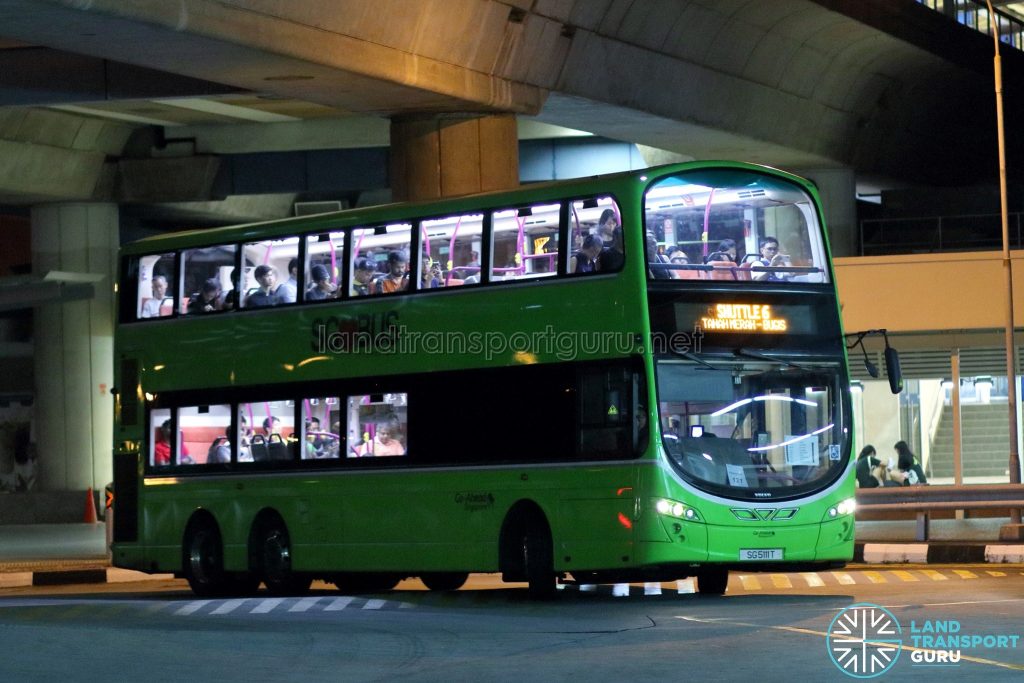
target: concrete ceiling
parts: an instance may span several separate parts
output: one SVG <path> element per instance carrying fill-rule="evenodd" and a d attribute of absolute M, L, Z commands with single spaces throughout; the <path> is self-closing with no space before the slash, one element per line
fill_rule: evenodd
<path fill-rule="evenodd" d="M 387 145 L 387 117 L 396 113 L 442 111 L 482 112 L 511 111 L 533 120 L 639 143 L 694 158 L 739 158 L 792 168 L 853 167 L 859 174 L 932 181 L 982 165 L 991 139 L 990 126 L 978 126 L 991 112 L 989 41 L 942 18 L 909 0 L 467 0 L 349 0 L 331 3 L 273 0 L 0 0 L 0 202 L 17 204 L 110 196 L 117 184 L 115 160 L 254 151 Z M 944 58 L 930 47 L 937 40 L 948 46 Z M 1017 88 L 1022 76 L 1008 78 L 1009 91 Z"/>

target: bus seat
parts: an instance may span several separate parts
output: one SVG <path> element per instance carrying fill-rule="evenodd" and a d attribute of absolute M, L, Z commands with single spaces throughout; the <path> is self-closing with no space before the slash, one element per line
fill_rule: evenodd
<path fill-rule="evenodd" d="M 710 261 L 707 263 L 715 268 L 709 272 L 709 279 L 716 280 L 733 280 L 737 279 L 735 273 L 735 264 L 730 261 Z"/>
<path fill-rule="evenodd" d="M 280 434 L 272 434 L 267 445 L 268 457 L 269 460 L 282 460 L 286 461 L 292 459 L 287 447 Z"/>
<path fill-rule="evenodd" d="M 678 270 L 674 270 L 673 274 L 676 279 L 701 279 L 701 271 L 697 270 L 683 269 Z"/>
<path fill-rule="evenodd" d="M 253 462 L 263 462 L 268 461 L 270 457 L 267 443 L 262 435 L 253 435 L 250 446 Z"/>
<path fill-rule="evenodd" d="M 748 261 L 742 264 L 735 269 L 734 273 L 737 280 L 751 280 L 751 272 L 752 262 Z"/>
<path fill-rule="evenodd" d="M 161 303 L 160 310 L 160 316 L 163 317 L 172 315 L 173 311 L 173 298 L 164 298 Z"/>

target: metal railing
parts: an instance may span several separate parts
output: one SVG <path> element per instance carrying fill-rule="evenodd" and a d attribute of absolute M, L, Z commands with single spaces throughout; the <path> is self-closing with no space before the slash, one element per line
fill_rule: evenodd
<path fill-rule="evenodd" d="M 997 250 L 1002 249 L 1001 220 L 1000 214 L 976 214 L 969 215 L 874 219 L 860 220 L 860 256 L 899 254 L 966 251 Z M 1011 248 L 1021 248 L 1024 234 L 1024 213 L 1010 213 L 1009 226 Z"/>
<path fill-rule="evenodd" d="M 867 512 L 912 512 L 916 514 L 916 541 L 928 540 L 929 522 L 929 513 L 934 511 L 988 509 L 1024 509 L 1024 484 L 997 484 L 993 485 L 970 485 L 887 487 L 857 490 L 856 497 L 857 510 Z"/>
<path fill-rule="evenodd" d="M 995 9 L 995 22 L 991 17 L 984 1 L 970 0 L 915 0 L 920 4 L 941 13 L 963 25 L 985 34 L 991 36 L 994 24 L 998 24 L 1001 41 L 1019 50 L 1024 50 L 1024 21 L 1005 12 Z"/>

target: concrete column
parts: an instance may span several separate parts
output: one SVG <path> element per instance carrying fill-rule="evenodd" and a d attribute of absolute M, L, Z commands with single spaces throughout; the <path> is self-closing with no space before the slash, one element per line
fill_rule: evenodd
<path fill-rule="evenodd" d="M 856 188 L 854 170 L 847 168 L 805 169 L 796 173 L 813 181 L 817 186 L 824 208 L 826 225 L 832 257 L 859 256 L 859 227 L 857 223 L 856 204 Z"/>
<path fill-rule="evenodd" d="M 33 274 L 39 276 L 56 271 L 102 275 L 91 300 L 49 304 L 37 307 L 34 314 L 35 434 L 38 458 L 38 489 L 44 491 L 77 490 L 92 486 L 100 490 L 111 478 L 113 402 L 109 391 L 113 381 L 114 284 L 119 240 L 119 212 L 116 204 L 64 204 L 35 207 L 31 213 L 31 239 Z"/>
<path fill-rule="evenodd" d="M 483 116 L 462 114 L 395 117 L 391 122 L 391 182 L 393 198 L 397 201 L 429 199 L 511 188 L 519 185 L 519 167 L 517 129 L 514 115 Z"/>

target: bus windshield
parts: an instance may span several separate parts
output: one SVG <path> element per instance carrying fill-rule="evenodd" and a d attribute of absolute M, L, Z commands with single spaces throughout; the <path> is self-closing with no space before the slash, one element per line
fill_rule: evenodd
<path fill-rule="evenodd" d="M 795 367 L 790 363 L 709 361 L 706 365 L 670 360 L 659 361 L 657 373 L 659 410 L 663 441 L 671 463 L 684 479 L 697 487 L 725 497 L 744 500 L 774 499 L 808 493 L 827 486 L 843 472 L 848 458 L 840 397 L 840 366 L 832 364 L 808 364 Z"/>
<path fill-rule="evenodd" d="M 792 181 L 747 170 L 713 169 L 682 173 L 666 177 L 653 184 L 645 195 L 646 246 L 649 277 L 656 280 L 701 280 L 791 283 L 828 283 L 828 270 L 821 228 L 812 197 Z"/>

